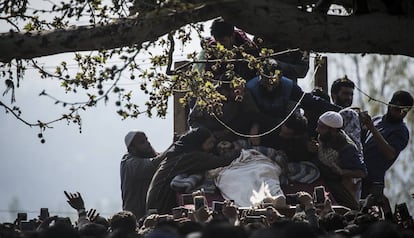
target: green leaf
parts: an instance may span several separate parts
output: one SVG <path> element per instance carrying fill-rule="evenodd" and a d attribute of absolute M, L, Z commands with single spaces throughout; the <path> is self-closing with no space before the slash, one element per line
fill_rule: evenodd
<path fill-rule="evenodd" d="M 28 32 L 33 31 L 35 29 L 34 25 L 30 22 L 28 23 L 24 26 L 24 29 Z"/>

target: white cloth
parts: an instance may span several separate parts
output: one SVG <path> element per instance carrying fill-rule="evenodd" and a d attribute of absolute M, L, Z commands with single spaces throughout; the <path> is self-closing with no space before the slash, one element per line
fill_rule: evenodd
<path fill-rule="evenodd" d="M 282 172 L 280 166 L 261 153 L 253 149 L 247 150 L 243 149 L 239 157 L 233 161 L 230 165 L 226 166 L 218 175 L 215 180 L 216 185 L 220 190 L 224 198 L 234 200 L 237 206 L 251 206 L 261 202 L 266 197 L 270 197 L 274 198 L 283 194 L 280 184 L 279 178 Z"/>
<path fill-rule="evenodd" d="M 361 139 L 361 126 L 358 113 L 354 110 L 350 108 L 345 108 L 340 111 L 339 112 L 343 119 L 343 129 L 347 135 L 351 138 L 357 147 L 359 152 L 363 154 L 363 151 Z"/>

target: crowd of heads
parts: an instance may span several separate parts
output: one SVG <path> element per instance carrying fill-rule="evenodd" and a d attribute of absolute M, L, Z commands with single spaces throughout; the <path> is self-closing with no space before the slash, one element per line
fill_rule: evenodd
<path fill-rule="evenodd" d="M 374 205 L 372 197 L 363 203 L 360 210 L 353 210 L 332 206 L 328 196 L 322 204 L 317 204 L 310 194 L 299 191 L 296 195 L 297 205 L 286 208 L 276 208 L 271 204 L 264 203 L 254 207 L 237 207 L 231 201 L 215 202 L 210 208 L 207 204 L 196 209 L 194 204 L 187 204 L 176 208 L 169 214 L 157 214 L 155 210 L 138 220 L 133 213 L 126 211 L 120 211 L 107 218 L 103 217 L 98 214 L 90 215 L 89 211 L 85 214 L 78 210 L 79 217 L 77 221 L 73 222 L 67 217 L 61 217 L 56 215 L 44 217 L 40 216 L 29 221 L 22 220 L 21 215 L 12 223 L 6 223 L 0 224 L 0 238 L 54 238 L 58 237 L 67 238 L 128 238 L 137 237 L 160 238 L 212 238 L 223 237 L 256 238 L 277 237 L 287 238 L 306 237 L 367 237 L 371 238 L 384 237 L 414 237 L 414 224 L 413 220 L 404 204 L 399 204 L 392 219 L 385 219 L 380 208 Z M 200 191 L 192 194 L 192 198 L 200 197 Z"/>

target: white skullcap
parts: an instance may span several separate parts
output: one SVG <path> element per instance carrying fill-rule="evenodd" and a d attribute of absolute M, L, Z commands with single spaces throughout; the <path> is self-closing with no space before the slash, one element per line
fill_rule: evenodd
<path fill-rule="evenodd" d="M 326 112 L 319 117 L 319 119 L 321 122 L 329 127 L 334 128 L 342 128 L 343 126 L 343 120 L 342 116 L 338 113 L 333 111 L 329 111 L 327 112 Z"/>
<path fill-rule="evenodd" d="M 134 138 L 136 134 L 141 133 L 143 133 L 137 130 L 133 130 L 129 132 L 128 132 L 124 139 L 126 147 L 129 147 L 130 144 Z"/>

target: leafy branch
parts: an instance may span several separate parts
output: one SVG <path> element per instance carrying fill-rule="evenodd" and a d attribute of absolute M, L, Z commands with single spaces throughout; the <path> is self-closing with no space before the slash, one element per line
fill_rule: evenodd
<path fill-rule="evenodd" d="M 238 47 L 228 50 L 220 46 L 205 49 L 207 56 L 205 60 L 197 59 L 196 52 L 187 56 L 190 62 L 174 70 L 170 69 L 174 60 L 173 55 L 177 41 L 181 42 L 183 48 L 192 38 L 192 32 L 196 32 L 200 38 L 204 29 L 202 24 L 190 24 L 154 41 L 150 41 L 142 45 L 135 45 L 109 50 L 102 49 L 85 54 L 75 53 L 73 61 L 77 63 L 75 71 L 69 67 L 67 62 L 63 61 L 50 72 L 35 60 L 17 60 L 13 63 L 4 64 L 3 75 L 14 88 L 14 84 L 18 88 L 27 66 L 34 67 L 43 79 L 57 79 L 61 86 L 66 92 L 75 94 L 82 90 L 86 92 L 86 101 L 70 102 L 59 98 L 43 90 L 38 96 L 46 96 L 62 107 L 69 107 L 68 112 L 55 120 L 44 122 L 31 123 L 23 119 L 16 109 L 2 104 L 6 111 L 11 113 L 20 120 L 31 127 L 37 126 L 43 131 L 57 121 L 65 120 L 78 124 L 81 131 L 81 119 L 79 112 L 98 105 L 100 101 L 108 102 L 112 92 L 117 96 L 115 104 L 118 108 L 116 112 L 124 119 L 137 117 L 143 113 L 150 117 L 155 113 L 159 117 L 165 117 L 168 107 L 168 99 L 177 91 L 184 92 L 185 96 L 179 100 L 184 104 L 196 98 L 198 104 L 209 111 L 220 115 L 222 103 L 228 99 L 217 91 L 222 82 L 217 80 L 217 75 L 224 69 L 224 74 L 233 89 L 244 87 L 245 80 L 234 71 L 234 64 L 241 61 L 247 63 L 250 69 L 262 72 L 267 58 L 283 53 L 276 53 L 268 49 L 262 49 L 259 56 L 254 56 L 246 52 L 244 47 Z M 74 0 L 72 5 L 63 2 L 52 6 L 50 10 L 43 10 L 29 9 L 34 13 L 43 13 L 49 11 L 54 14 L 61 14 L 50 23 L 43 21 L 36 14 L 31 18 L 25 18 L 26 9 L 13 17 L 31 21 L 24 27 L 27 32 L 67 26 L 69 20 L 89 17 L 91 24 L 98 24 L 112 21 L 112 16 L 123 17 L 128 11 L 129 5 L 128 1 L 116 1 L 109 7 L 104 5 L 98 0 L 92 1 Z M 134 100 L 135 91 L 127 90 L 119 81 L 128 74 L 129 80 L 140 85 L 140 89 L 149 99 L 144 103 L 145 109 Z M 174 3 L 161 1 L 160 4 L 175 11 L 187 11 L 200 5 Z M 138 54 L 143 51 L 149 54 L 150 67 L 144 67 L 137 58 Z M 196 64 L 212 65 L 211 69 L 198 71 L 191 68 Z M 152 47 L 164 49 L 161 54 L 152 54 Z M 122 62 L 108 65 L 111 58 Z M 150 5 L 154 10 L 158 7 Z M 289 49 L 286 53 L 294 51 Z"/>

